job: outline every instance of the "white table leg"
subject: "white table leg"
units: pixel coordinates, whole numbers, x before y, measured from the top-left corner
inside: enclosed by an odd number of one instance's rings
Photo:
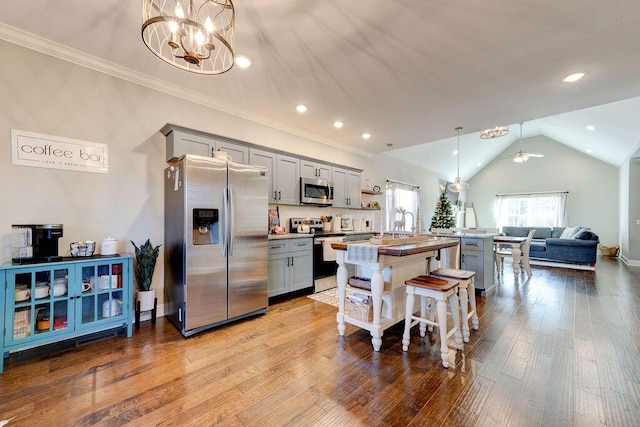
[[[512,251],[513,267],[514,275],[517,276],[519,275],[521,254],[520,243],[518,243],[514,242],[513,244],[512,242]]]
[[[344,336],[345,330],[346,329],[344,319],[346,293],[346,289],[348,278],[348,272],[344,260],[346,252],[344,251],[337,251],[336,256],[336,260],[338,264],[337,275],[337,280],[339,300],[338,311],[337,315],[338,331],[340,336]]]
[[[381,319],[382,297],[384,286],[384,278],[378,264],[374,264],[372,269],[371,286],[373,313],[373,323],[371,332],[372,338],[372,344],[375,351],[379,351],[382,343],[382,329],[380,326]]]

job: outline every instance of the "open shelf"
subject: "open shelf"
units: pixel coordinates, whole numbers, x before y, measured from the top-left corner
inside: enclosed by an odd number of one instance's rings
[[[379,191],[377,192],[372,190],[366,189],[362,189],[361,192],[362,194],[375,195],[383,195],[383,192]]]

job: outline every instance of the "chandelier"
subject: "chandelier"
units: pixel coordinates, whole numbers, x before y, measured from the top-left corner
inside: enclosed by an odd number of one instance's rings
[[[483,139],[491,139],[499,137],[506,135],[509,131],[509,127],[507,126],[496,126],[496,127],[489,129],[487,129],[481,132],[480,137]]]
[[[154,54],[164,61],[178,68],[195,73],[211,75],[220,74],[230,70],[234,63],[234,36],[235,12],[232,0],[142,0],[143,15],[141,32],[144,43]]]
[[[457,164],[457,176],[453,183],[448,184],[448,190],[455,193],[465,191],[469,188],[469,184],[465,182],[461,179],[459,170],[460,158],[460,146],[459,142],[460,136],[460,131],[464,128],[460,127],[455,128],[458,134],[457,139],[457,157],[458,155]]]

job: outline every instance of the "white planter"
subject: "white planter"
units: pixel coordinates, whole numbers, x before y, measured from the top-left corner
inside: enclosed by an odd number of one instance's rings
[[[137,291],[137,299],[140,303],[140,311],[148,311],[154,309],[154,304],[156,293],[155,289],[152,289],[148,291]]]

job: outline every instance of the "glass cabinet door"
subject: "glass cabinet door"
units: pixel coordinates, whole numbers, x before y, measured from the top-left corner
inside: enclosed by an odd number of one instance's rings
[[[77,309],[80,314],[77,318],[78,326],[88,325],[92,325],[100,321],[111,320],[115,317],[124,317],[123,311],[123,306],[125,302],[122,286],[123,262],[112,262],[110,263],[99,263],[84,265],[80,266],[81,270],[81,281],[79,290],[81,297],[77,303]]]
[[[69,288],[72,272],[69,268],[62,266],[38,267],[19,269],[7,272],[7,298],[5,323],[6,323],[8,342],[17,342],[24,339],[47,335],[66,330],[69,326],[66,320],[70,318],[72,306],[69,299],[73,299],[73,295]]]

